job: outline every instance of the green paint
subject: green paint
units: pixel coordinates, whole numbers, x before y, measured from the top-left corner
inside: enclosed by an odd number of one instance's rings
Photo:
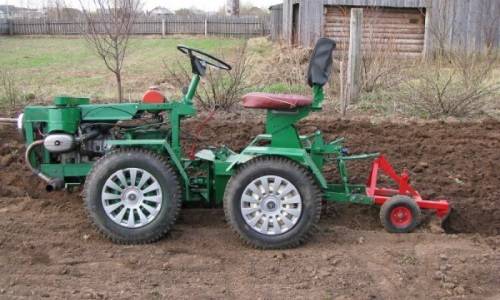
[[[74,108],[53,108],[48,110],[48,114],[47,131],[49,133],[57,132],[76,133],[77,128],[80,120],[80,111],[78,108]]]
[[[41,164],[40,169],[43,173],[51,177],[57,178],[78,177],[85,177],[90,171],[92,164],[88,163],[81,163],[79,164]]]
[[[192,105],[192,100],[195,94],[200,80],[200,76],[198,75],[193,75],[193,77],[191,81],[186,94],[183,99],[183,102],[190,105],[191,103]]]
[[[182,181],[185,202],[201,201],[211,205],[221,205],[226,186],[232,175],[235,167],[246,163],[253,158],[261,156],[275,156],[284,157],[294,161],[310,171],[323,191],[324,198],[329,201],[369,204],[374,200],[367,196],[363,185],[355,185],[348,182],[347,161],[377,157],[378,153],[354,155],[348,156],[343,149],[343,138],[326,143],[320,130],[307,135],[299,135],[296,126],[297,122],[308,116],[311,111],[321,110],[324,99],[323,89],[317,85],[312,88],[313,102],[310,106],[284,111],[268,110],[265,132],[255,137],[241,153],[236,153],[225,147],[214,149],[205,149],[199,152],[194,159],[188,157],[183,153],[180,141],[181,131],[181,120],[196,115],[196,110],[193,106],[193,100],[201,78],[194,74],[186,93],[181,100],[158,104],[132,103],[104,104],[90,104],[87,98],[63,97],[55,98],[53,106],[30,106],[25,109],[24,123],[26,140],[28,144],[33,142],[36,136],[55,132],[76,133],[81,122],[90,123],[106,123],[113,124],[120,121],[137,119],[147,112],[161,112],[164,116],[163,123],[151,124],[122,130],[121,138],[112,138],[105,141],[105,150],[109,151],[119,148],[141,148],[150,150],[164,156],[176,169]],[[64,179],[66,183],[73,184],[82,182],[92,167],[92,163],[60,164],[55,156],[42,149],[38,149],[42,156],[32,155],[29,160],[45,174],[51,177]],[[326,163],[335,163],[340,177],[340,183],[329,183],[323,173]],[[161,130],[155,129],[158,124],[163,125]]]
[[[75,106],[88,104],[90,103],[90,99],[85,97],[74,97],[60,96],[54,98],[54,105],[59,106]]]

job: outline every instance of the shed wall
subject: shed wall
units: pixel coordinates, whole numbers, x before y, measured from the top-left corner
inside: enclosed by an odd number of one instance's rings
[[[500,0],[433,0],[429,8],[429,21],[427,33],[428,39],[428,51],[431,52],[442,48],[445,50],[465,50],[471,52],[477,52],[484,51],[487,47],[500,48]]]
[[[424,47],[424,35],[425,11],[414,8],[369,8],[364,10],[363,15],[363,26],[362,49],[367,52],[374,51],[380,52],[381,51],[408,56],[418,56],[422,54]],[[349,27],[351,8],[344,6],[326,6],[326,10],[324,26],[324,36],[334,39],[337,43],[337,49],[341,51],[347,51],[349,46]]]
[[[367,8],[379,7],[392,8],[406,8],[425,9],[424,53],[431,53],[435,50],[443,47],[449,50],[483,51],[487,46],[500,48],[500,0],[283,0],[283,36],[285,41],[291,43],[292,33],[292,7],[294,3],[299,3],[300,21],[297,29],[298,45],[308,47],[313,46],[317,39],[327,33],[323,31],[326,21],[325,6],[351,6]]]
[[[283,37],[283,7],[282,5],[272,7],[270,10],[271,14],[270,15],[270,35],[272,40],[274,41],[281,40]]]

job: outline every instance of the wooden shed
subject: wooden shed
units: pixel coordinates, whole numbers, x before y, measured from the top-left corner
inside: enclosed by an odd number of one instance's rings
[[[282,37],[283,15],[283,6],[282,4],[278,4],[269,7],[270,15],[270,35],[272,40],[275,41],[282,40],[283,36]]]
[[[338,49],[343,50],[348,49],[350,12],[351,8],[363,8],[364,12],[362,46],[366,52],[374,48],[409,56],[417,56],[431,52],[438,47],[466,49],[470,51],[481,51],[487,46],[500,47],[500,0],[342,0],[283,0],[283,9],[282,32],[284,40],[292,45],[311,47],[319,37],[330,37],[338,42]]]

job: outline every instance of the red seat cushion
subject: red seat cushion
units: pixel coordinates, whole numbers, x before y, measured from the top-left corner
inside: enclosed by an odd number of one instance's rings
[[[254,93],[249,93],[243,96],[243,106],[247,108],[255,108],[268,109],[285,110],[292,109],[296,107],[301,107],[310,105],[312,102],[312,97],[298,95],[278,94],[265,93],[257,92],[252,92]]]

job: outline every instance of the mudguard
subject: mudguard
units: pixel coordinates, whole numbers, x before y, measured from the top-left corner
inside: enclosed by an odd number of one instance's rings
[[[297,162],[305,167],[311,171],[317,181],[323,189],[327,189],[327,182],[322,173],[313,161],[312,159],[305,149],[297,148],[283,148],[271,147],[249,146],[236,156],[232,162],[225,171],[231,171],[235,166],[243,164],[256,157],[261,156],[282,156]]]

